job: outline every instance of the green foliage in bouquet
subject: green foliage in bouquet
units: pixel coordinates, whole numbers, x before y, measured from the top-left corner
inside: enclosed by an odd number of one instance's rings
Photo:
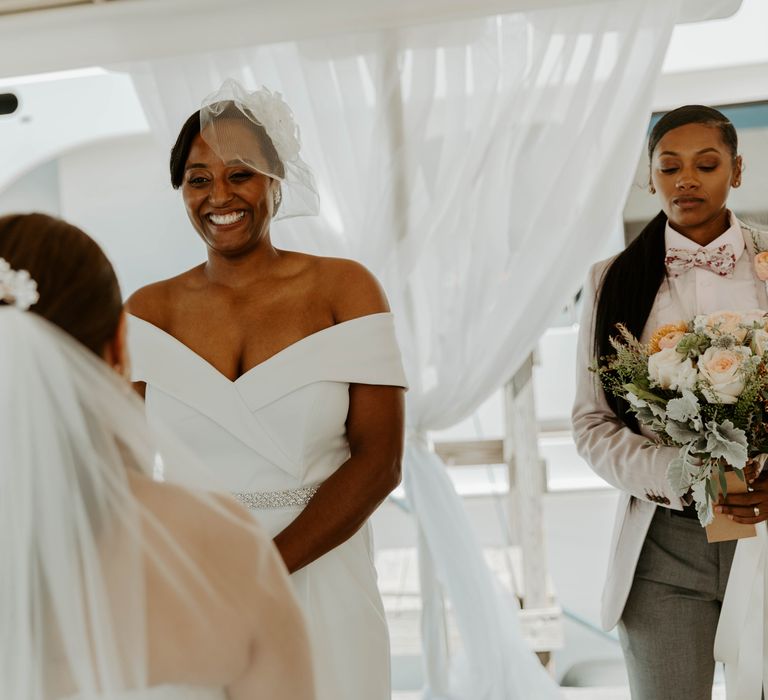
[[[725,312],[698,317],[687,323],[669,324],[656,331],[646,346],[621,325],[617,326],[618,335],[610,340],[615,353],[599,359],[594,368],[606,393],[625,399],[639,422],[654,434],[654,444],[678,447],[678,457],[670,461],[667,476],[674,493],[681,495],[691,492],[696,503],[701,524],[707,525],[713,518],[713,504],[720,494],[727,495],[724,471],[732,468],[743,478],[742,471],[749,458],[768,451],[768,431],[766,424],[768,409],[768,315],[761,311],[743,313]]]

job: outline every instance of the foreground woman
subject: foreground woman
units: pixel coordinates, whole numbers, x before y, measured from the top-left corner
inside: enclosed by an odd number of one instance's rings
[[[618,624],[633,696],[636,700],[711,699],[714,665],[713,647],[735,548],[735,541],[709,544],[694,507],[674,495],[666,478],[668,463],[678,455],[677,448],[648,446],[650,434],[642,433],[636,418],[615,398],[605,396],[589,369],[595,359],[612,353],[609,339],[620,322],[646,344],[656,328],[722,310],[768,309],[765,283],[756,274],[754,263],[760,236],[740,222],[726,206],[730,189],[741,185],[742,163],[734,127],[723,114],[706,106],[685,106],[667,113],[653,128],[647,145],[651,164],[651,191],[658,195],[662,209],[622,254],[594,266],[587,281],[578,352],[578,387],[573,413],[574,437],[580,453],[605,480],[622,490],[603,602],[603,625],[608,629]],[[723,508],[739,522],[754,523],[768,519],[768,482],[763,477],[753,483],[749,494],[731,497]]]
[[[0,217],[0,547],[3,574],[0,578],[0,696],[5,700],[109,699],[142,700],[313,700],[314,693],[306,632],[282,562],[269,539],[238,503],[151,480],[156,451],[141,405],[126,380],[129,360],[125,344],[125,321],[118,284],[111,265],[95,242],[75,227],[43,215]],[[162,441],[162,457],[172,463],[182,459],[191,470],[193,460],[176,441]]]
[[[390,700],[389,635],[377,586],[368,517],[399,482],[403,434],[403,369],[386,298],[372,274],[355,262],[281,250],[272,245],[270,225],[276,217],[313,213],[316,206],[314,182],[299,154],[298,132],[289,109],[279,97],[264,89],[250,94],[230,81],[184,124],[171,156],[171,182],[181,189],[189,220],[207,248],[207,261],[179,276],[141,289],[129,300],[134,378],[146,384],[147,414],[173,428],[220,477],[220,487],[236,494],[274,536],[308,620],[321,700]],[[170,479],[187,477],[168,473]]]

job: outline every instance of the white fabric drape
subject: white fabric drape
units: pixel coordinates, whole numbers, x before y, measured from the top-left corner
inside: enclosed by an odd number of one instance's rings
[[[676,0],[619,0],[449,24],[237,50],[221,54],[168,59],[129,68],[155,132],[170,145],[183,121],[225,77],[234,77],[252,87],[262,83],[283,93],[301,123],[306,160],[315,168],[321,195],[321,217],[276,224],[273,236],[280,245],[362,260],[383,280],[395,312],[410,383],[405,484],[419,527],[428,697],[500,700],[558,697],[557,689],[522,642],[514,603],[499,592],[488,571],[461,504],[439,459],[428,448],[426,432],[451,426],[467,416],[512,375],[583,278],[603,240],[620,217],[649,118],[652,90],[681,4]],[[461,635],[461,653],[450,657],[439,632],[445,592]]]

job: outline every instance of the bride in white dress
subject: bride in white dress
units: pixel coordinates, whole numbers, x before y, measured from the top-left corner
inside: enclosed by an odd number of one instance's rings
[[[310,213],[318,207],[312,177],[299,155],[298,133],[290,111],[280,97],[264,89],[249,94],[230,81],[185,123],[171,156],[172,184],[181,189],[188,216],[207,248],[207,262],[172,279],[144,287],[129,300],[129,334],[136,381],[144,383],[148,416],[173,428],[218,476],[220,488],[236,494],[274,536],[308,620],[319,700],[391,700],[388,632],[376,581],[368,517],[399,482],[402,447],[405,379],[387,300],[373,276],[358,263],[275,249],[269,236],[272,219]],[[187,481],[187,475],[168,471],[167,478]]]
[[[77,228],[43,215],[17,215],[0,218],[0,562],[0,699],[7,700],[311,700],[315,699],[307,634],[282,561],[268,536],[236,501],[152,480],[156,454],[171,465],[182,459],[187,469],[195,469],[194,460],[175,439],[151,438],[142,404],[126,380],[125,320],[115,273],[99,247]]]

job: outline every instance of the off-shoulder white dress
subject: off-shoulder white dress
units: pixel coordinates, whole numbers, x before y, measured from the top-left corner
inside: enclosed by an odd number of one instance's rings
[[[351,383],[405,387],[406,383],[391,313],[378,313],[343,322],[305,337],[232,381],[174,337],[137,317],[129,317],[129,342],[135,381],[147,382],[146,403],[149,417],[174,430],[215,473],[223,489],[237,494],[272,535],[276,535],[297,517],[317,487],[347,460],[350,454],[345,428]],[[307,618],[313,650],[319,700],[391,700],[389,642],[381,598],[377,588],[370,528],[368,523],[350,539],[290,577]]]

